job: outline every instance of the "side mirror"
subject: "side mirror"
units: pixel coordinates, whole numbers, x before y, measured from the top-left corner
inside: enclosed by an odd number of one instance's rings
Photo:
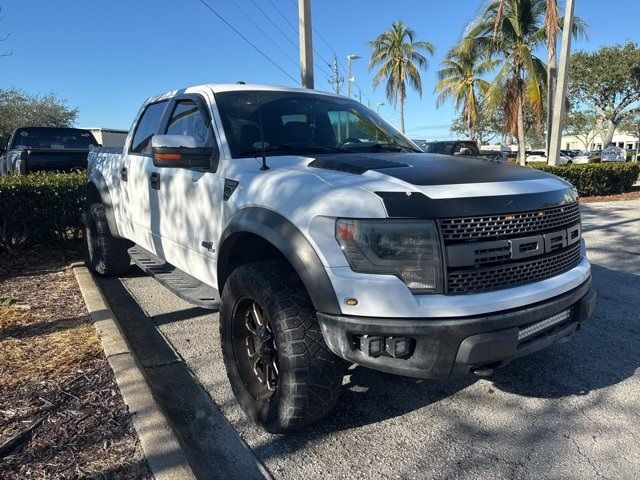
[[[212,147],[197,147],[197,142],[193,136],[185,135],[154,135],[151,142],[153,162],[155,166],[160,167],[185,168],[210,168],[214,150]]]

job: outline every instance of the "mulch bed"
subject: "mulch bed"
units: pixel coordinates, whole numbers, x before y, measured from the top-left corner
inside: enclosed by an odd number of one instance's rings
[[[72,244],[63,249],[37,248],[24,252],[18,257],[0,256],[0,479],[58,478],[63,479],[152,479],[139,446],[130,415],[121,397],[111,370],[104,356],[98,337],[87,313],[74,276],[68,264],[83,258],[82,245]]]
[[[615,201],[636,200],[640,200],[640,186],[634,186],[630,191],[625,193],[612,195],[600,196],[580,197],[580,204],[593,203]]]

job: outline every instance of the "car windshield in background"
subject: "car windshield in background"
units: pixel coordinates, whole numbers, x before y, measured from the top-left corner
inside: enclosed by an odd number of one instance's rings
[[[98,144],[90,131],[78,129],[44,128],[18,129],[14,136],[12,148],[26,148],[65,149],[86,149],[92,146],[97,146]]]
[[[424,151],[428,153],[451,155],[457,155],[461,154],[472,155],[478,155],[480,152],[476,143],[469,141],[445,141],[443,142],[429,142],[425,144]]]
[[[387,152],[403,151],[420,152],[418,148],[374,113],[356,101],[325,95],[298,92],[256,91],[241,91],[216,93],[216,101],[233,159],[260,155],[263,148],[268,155],[290,155],[316,153]]]

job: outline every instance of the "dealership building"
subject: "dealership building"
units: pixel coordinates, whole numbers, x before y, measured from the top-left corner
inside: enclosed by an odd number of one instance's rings
[[[595,133],[588,135],[563,135],[561,145],[563,150],[587,150],[589,151],[602,150],[604,143],[600,135]],[[639,138],[633,135],[622,133],[615,133],[612,140],[612,145],[629,150],[634,150],[638,148]]]

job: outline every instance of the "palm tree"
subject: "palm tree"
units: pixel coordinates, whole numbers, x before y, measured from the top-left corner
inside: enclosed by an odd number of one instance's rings
[[[486,94],[491,84],[481,77],[495,68],[497,62],[490,58],[481,60],[476,50],[464,51],[459,48],[454,47],[441,63],[442,67],[438,72],[438,82],[434,89],[439,92],[436,104],[438,108],[446,101],[452,99],[457,110],[462,109],[462,116],[470,139],[474,139],[474,126],[478,123],[480,99]]]
[[[546,0],[545,8],[544,21],[546,36],[547,62],[547,121],[546,125],[547,131],[547,150],[548,148],[549,138],[551,127],[551,121],[553,114],[553,105],[557,80],[557,38],[561,30],[563,22],[563,18],[559,18],[559,10],[557,0]],[[507,0],[499,0],[498,10],[496,16],[494,26],[494,39],[498,32],[498,28],[503,20],[506,3]],[[587,25],[581,18],[574,17],[572,36],[586,35],[587,29]]]
[[[427,56],[433,54],[434,48],[431,43],[424,41],[414,41],[415,32],[400,21],[395,21],[391,27],[381,34],[375,40],[367,42],[372,50],[369,65],[369,70],[380,67],[373,79],[374,88],[386,80],[385,92],[389,102],[395,106],[399,101],[400,109],[401,132],[405,132],[404,117],[404,106],[407,90],[407,83],[422,95],[422,83],[419,68],[426,69],[428,65]]]
[[[525,164],[525,130],[524,126],[525,108],[530,108],[540,118],[543,112],[543,99],[546,86],[546,68],[544,62],[534,54],[535,50],[545,42],[546,34],[544,23],[546,0],[490,0],[478,17],[470,26],[465,37],[460,44],[462,51],[478,50],[499,58],[498,72],[486,93],[487,105],[492,108],[503,107],[506,113],[506,127],[510,134],[517,133],[520,164]]]

